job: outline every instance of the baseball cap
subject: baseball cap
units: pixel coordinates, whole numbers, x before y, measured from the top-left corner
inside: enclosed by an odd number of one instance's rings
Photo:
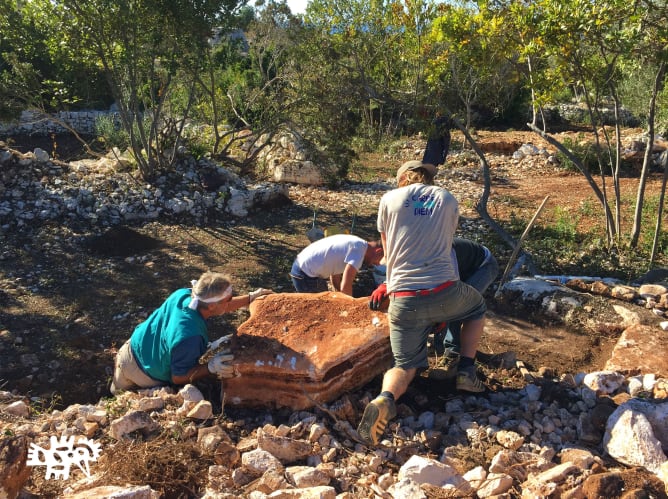
[[[424,163],[418,160],[412,160],[404,163],[401,166],[398,170],[396,176],[397,182],[398,182],[402,174],[408,171],[415,170],[420,168],[424,169],[430,173],[432,177],[436,175],[437,167],[432,164],[428,163]]]

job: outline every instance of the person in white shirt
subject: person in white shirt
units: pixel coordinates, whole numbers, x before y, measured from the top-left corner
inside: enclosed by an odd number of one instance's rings
[[[296,291],[304,293],[314,293],[328,291],[328,279],[334,289],[350,296],[353,296],[353,282],[362,265],[378,265],[383,257],[383,249],[380,241],[367,241],[355,235],[343,234],[336,234],[315,241],[302,250],[295,259],[290,272],[290,276]]]

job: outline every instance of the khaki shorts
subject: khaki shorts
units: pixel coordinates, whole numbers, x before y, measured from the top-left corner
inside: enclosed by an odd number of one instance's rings
[[[116,357],[113,379],[110,389],[111,393],[115,395],[119,391],[140,388],[149,388],[166,385],[165,383],[154,379],[144,373],[137,363],[132,353],[130,346],[130,342],[128,339],[119,350]]]

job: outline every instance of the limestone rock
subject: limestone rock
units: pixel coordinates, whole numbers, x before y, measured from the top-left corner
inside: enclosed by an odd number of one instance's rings
[[[263,450],[269,452],[283,463],[292,463],[304,459],[313,452],[312,446],[309,442],[302,440],[268,434],[262,431],[258,431],[258,447]]]
[[[654,421],[658,434],[665,438],[668,434],[666,426],[668,403],[663,403],[658,406],[634,399],[618,408],[609,418],[603,441],[604,447],[609,455],[620,462],[632,466],[641,466],[654,473],[658,474],[662,465],[667,459],[662,449],[662,443],[656,435],[650,420]]]
[[[391,366],[392,358],[389,341],[389,328],[386,314],[369,310],[367,298],[353,298],[342,293],[324,292],[319,294],[281,293],[269,295],[252,303],[250,307],[251,317],[239,327],[231,349],[235,352],[234,364],[239,376],[225,380],[226,400],[237,406],[266,406],[287,407],[298,410],[312,407],[316,403],[327,403],[350,391],[362,386]]]
[[[141,411],[133,411],[113,421],[110,425],[110,435],[114,438],[118,440],[129,438],[128,435],[136,431],[140,431],[143,435],[157,430],[161,427],[146,413]]]
[[[143,486],[129,486],[125,487],[117,486],[101,486],[71,494],[64,494],[64,497],[70,499],[106,499],[110,498],[117,499],[159,499],[161,496],[160,492],[154,491],[149,485]]]
[[[243,468],[254,474],[260,475],[270,469],[281,470],[284,468],[279,459],[274,456],[270,453],[261,449],[256,449],[245,453],[241,455]]]
[[[29,406],[23,400],[19,400],[9,404],[1,410],[6,413],[11,415],[16,416],[27,418],[29,416],[30,410]]]
[[[205,420],[209,419],[213,417],[213,411],[211,402],[204,400],[199,402],[187,413],[187,417],[192,419]]]

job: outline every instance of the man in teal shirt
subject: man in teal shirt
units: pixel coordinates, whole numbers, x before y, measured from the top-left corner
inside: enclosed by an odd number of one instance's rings
[[[206,319],[248,306],[255,298],[272,292],[263,288],[245,295],[234,297],[229,277],[223,274],[212,272],[205,272],[198,281],[192,281],[193,289],[180,289],[174,292],[143,322],[136,327],[130,339],[120,348],[116,358],[114,377],[110,389],[113,395],[119,391],[168,385],[183,385],[211,375],[221,378],[233,376],[232,355],[228,349],[219,352],[206,364],[200,364],[199,360],[208,348],[217,347],[230,340],[229,336],[224,337],[213,344],[209,343]]]

